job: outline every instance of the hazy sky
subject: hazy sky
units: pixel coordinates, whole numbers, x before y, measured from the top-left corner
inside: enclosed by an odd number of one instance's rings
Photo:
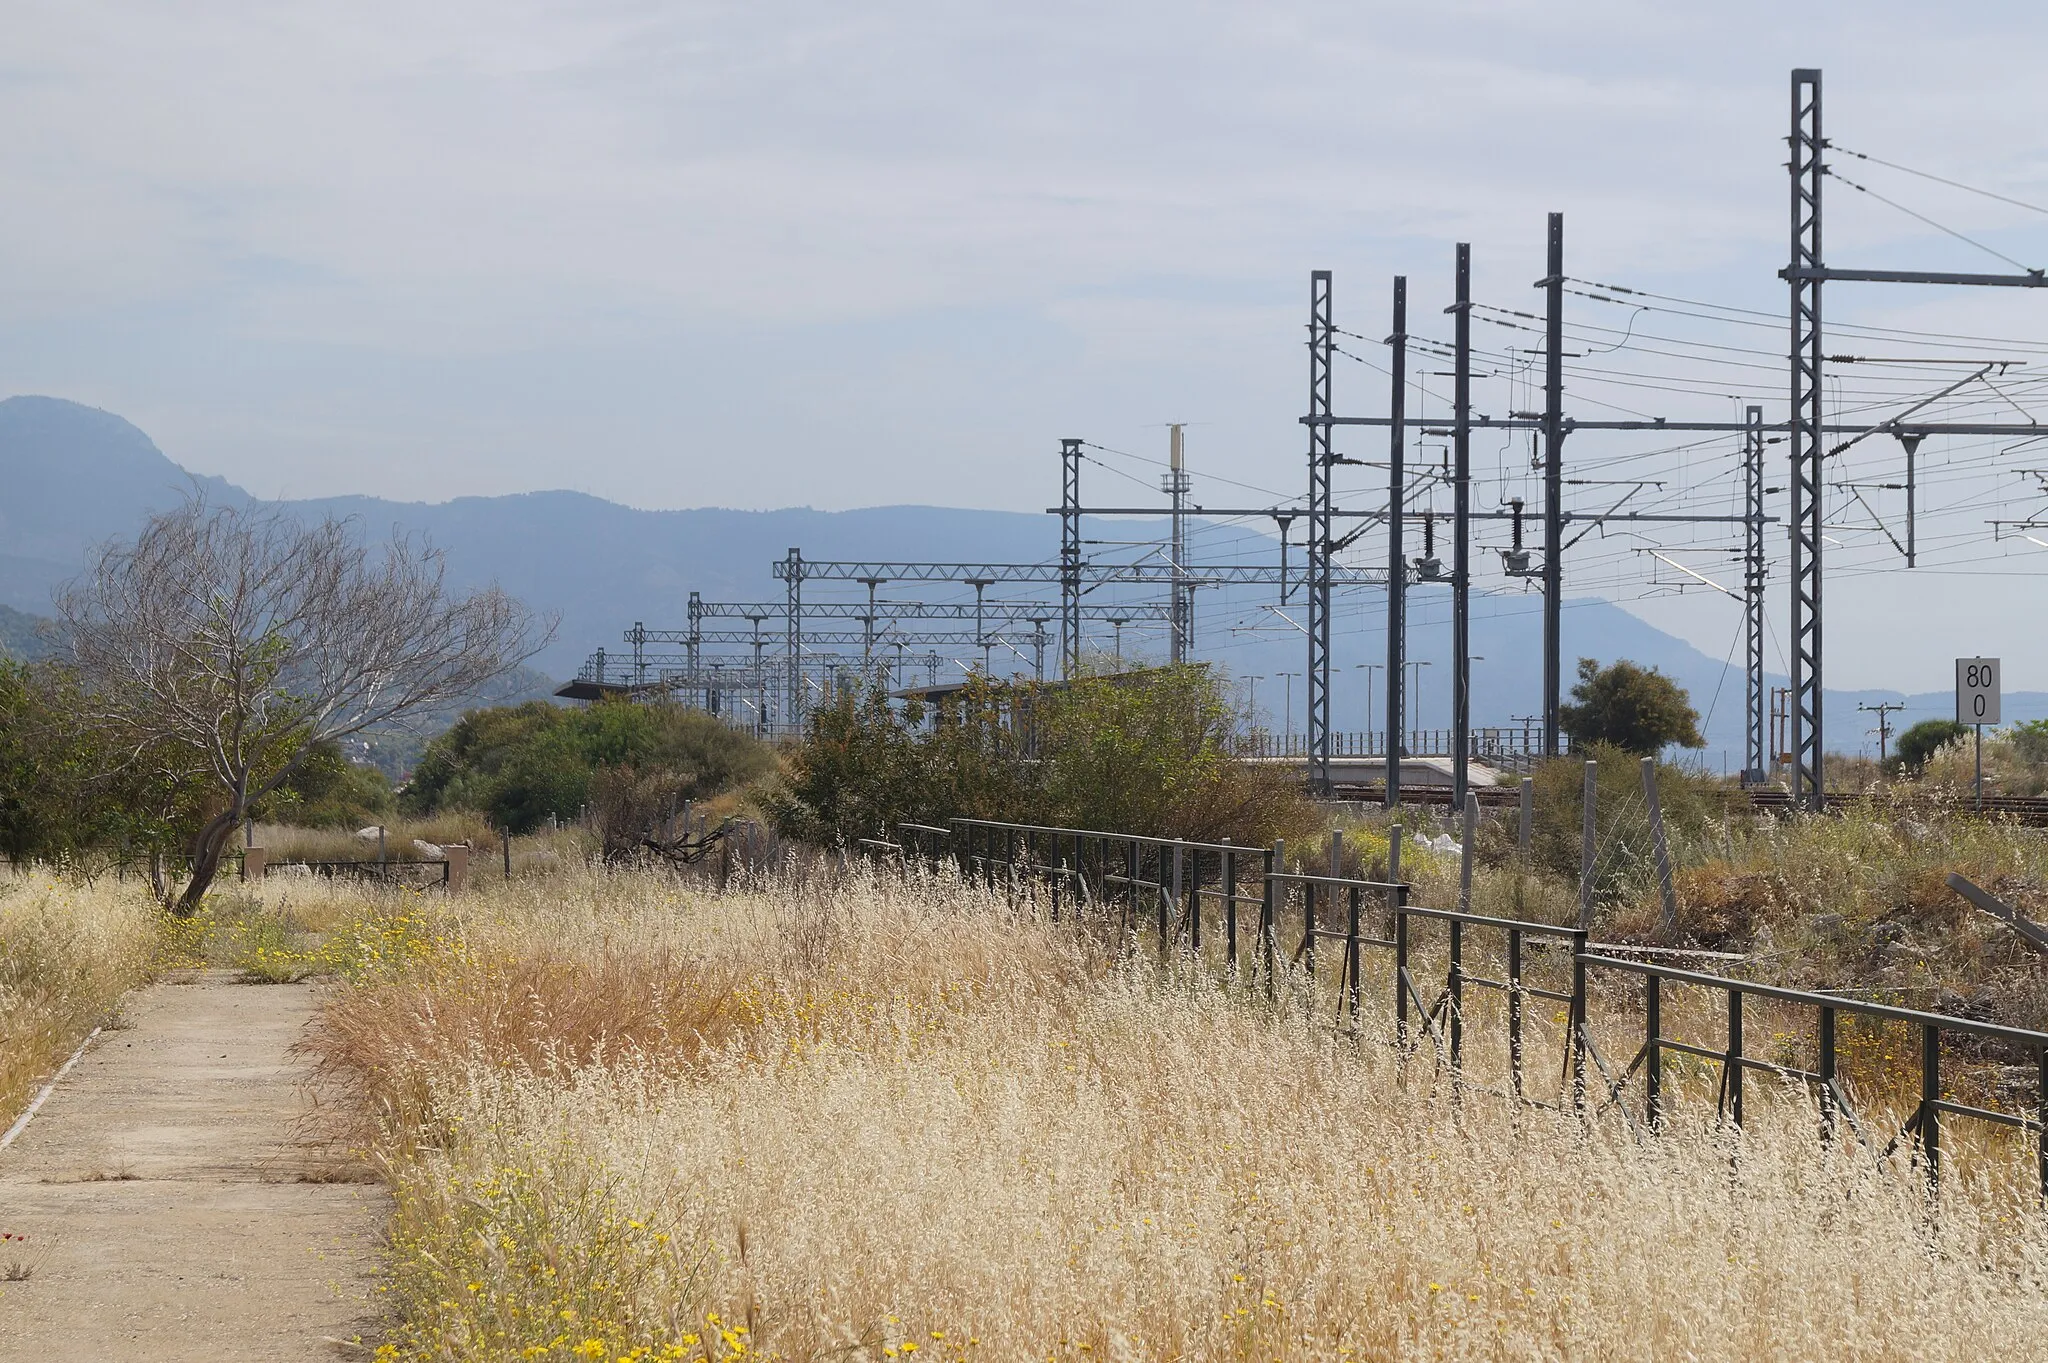
[[[1059,436],[1153,456],[1166,421],[1186,421],[1196,472],[1290,492],[1301,485],[1306,272],[1336,269],[1340,325],[1383,336],[1387,275],[1413,275],[1417,329],[1443,336],[1453,241],[1472,240],[1479,298],[1537,311],[1544,212],[1567,213],[1572,275],[1783,315],[1787,68],[1826,68],[1829,132],[1841,143],[2020,198],[2048,203],[2048,85],[2038,75],[2048,16],[2039,6],[1540,3],[1125,5],[575,3],[120,4],[13,0],[0,63],[0,391],[63,395],[129,416],[179,462],[273,496],[362,491],[411,500],[568,486],[644,507],[931,503],[1038,510],[1056,501]],[[1887,571],[1884,492],[1845,552],[1865,568],[1830,597],[1832,682],[1941,686],[1953,651],[2008,654],[2008,685],[2048,685],[2048,645],[2011,626],[2038,613],[2042,583],[2007,573],[2048,548],[1990,538],[1985,500],[2025,512],[2032,484],[2014,475],[1923,499],[1944,546],[1914,579]],[[1831,317],[1952,333],[2048,336],[2048,295],[1834,291]],[[1889,207],[1831,186],[1830,262],[2007,269]],[[1841,160],[1849,176],[2029,264],[2048,263],[2048,218]],[[1725,597],[1641,597],[1658,561],[1613,543],[1579,581],[1723,654],[1736,619]],[[1724,481],[1725,466],[1639,453],[1629,476]],[[1340,407],[1379,410],[1385,382],[1358,365],[1340,371]],[[1643,410],[1728,413],[1733,403],[1644,386]],[[1928,613],[1928,642],[1902,648],[1890,621],[1902,605]],[[1587,300],[1573,317],[1614,328],[1658,321]],[[1755,370],[1753,389],[1782,406],[1783,365]],[[1520,494],[1504,443],[1488,499]],[[1729,585],[1738,578],[1695,540],[1689,562]],[[1781,353],[1782,326],[1736,338]],[[1210,504],[1258,494],[1208,484]]]

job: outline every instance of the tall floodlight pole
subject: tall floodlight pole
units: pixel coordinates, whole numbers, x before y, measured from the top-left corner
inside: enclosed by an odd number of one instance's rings
[[[628,637],[633,646],[634,660],[634,683],[637,689],[644,687],[646,678],[646,665],[644,659],[644,649],[646,638],[644,623],[636,621]],[[692,593],[693,603],[696,598],[697,593]]]
[[[1308,633],[1307,702],[1309,785],[1312,794],[1327,795],[1330,789],[1330,720],[1332,559],[1333,555],[1332,520],[1332,370],[1334,342],[1331,271],[1312,271],[1309,337],[1309,380]]]
[[[1397,275],[1393,280],[1392,332],[1389,338],[1391,383],[1389,412],[1388,561],[1386,648],[1390,682],[1387,691],[1385,731],[1385,806],[1390,810],[1400,807],[1400,778],[1405,728],[1402,679],[1405,659],[1405,592],[1407,577],[1404,538],[1405,487],[1404,448],[1406,333],[1406,277]]]
[[[1452,808],[1463,809],[1467,797],[1470,741],[1470,649],[1469,631],[1470,561],[1470,395],[1471,373],[1470,326],[1470,244],[1456,245],[1455,303],[1447,310],[1454,314],[1453,474],[1454,521],[1452,643],[1453,701]]]
[[[1083,441],[1074,437],[1061,440],[1062,479],[1060,583],[1061,587],[1061,664],[1063,677],[1071,681],[1078,677],[1081,665],[1082,639],[1080,602],[1082,578],[1079,480]]]
[[[867,592],[867,612],[863,619],[864,630],[863,645],[863,668],[872,671],[877,607],[877,592],[882,580],[874,578],[863,579]]]
[[[1174,664],[1186,663],[1193,641],[1193,583],[1187,567],[1186,502],[1191,485],[1184,466],[1184,425],[1169,424],[1169,470],[1163,479],[1164,489],[1170,494],[1171,620],[1170,658]]]
[[[1742,780],[1745,785],[1761,784],[1767,777],[1765,671],[1765,589],[1767,566],[1765,539],[1763,408],[1747,406],[1744,454],[1745,503],[1747,516],[1745,530],[1744,607],[1746,659],[1745,680],[1745,755]]]
[[[1545,341],[1545,397],[1542,425],[1544,448],[1544,501],[1542,753],[1549,758],[1560,754],[1561,629],[1563,526],[1562,490],[1563,394],[1563,213],[1550,213],[1548,219],[1547,275],[1541,282],[1546,298]]]
[[[1790,295],[1790,474],[1791,795],[1793,805],[1817,812],[1823,809],[1822,539],[1824,459],[1823,414],[1822,285],[1824,275],[1822,221],[1823,140],[1820,71],[1796,68],[1791,74],[1790,183],[1790,264],[1787,271]]]

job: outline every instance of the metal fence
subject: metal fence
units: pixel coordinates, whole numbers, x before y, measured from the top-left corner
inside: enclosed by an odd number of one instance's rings
[[[1478,728],[1470,732],[1468,753],[1475,761],[1506,767],[1525,767],[1542,756],[1540,732],[1525,726]],[[1296,732],[1275,733],[1260,730],[1246,738],[1247,755],[1262,758],[1307,758],[1311,751],[1309,734]],[[1329,735],[1331,756],[1341,758],[1383,758],[1386,752],[1385,732],[1380,730],[1361,731],[1334,731]],[[1454,729],[1411,729],[1404,734],[1403,753],[1409,757],[1450,757],[1456,750]]]
[[[1403,1055],[1428,1049],[1457,1092],[1486,1091],[1532,1106],[1576,1111],[1589,1120],[1614,1111],[1639,1135],[1666,1129],[1685,1086],[1668,1075],[1682,1057],[1714,1074],[1714,1115],[1739,1130],[1745,1120],[1745,1076],[1764,1072],[1805,1090],[1816,1102],[1823,1139],[1852,1139],[1881,1160],[1905,1150],[1933,1188],[1941,1175],[1945,1116],[2011,1129],[2030,1139],[2042,1195],[2048,1198],[2048,1033],[1688,970],[1632,957],[1652,950],[1592,941],[1585,930],[1416,904],[1399,871],[1400,830],[1390,839],[1385,881],[1288,868],[1284,844],[1263,848],[961,818],[946,826],[900,824],[896,840],[865,840],[866,853],[932,868],[949,863],[970,881],[1013,896],[1042,895],[1053,919],[1111,927],[1133,943],[1150,934],[1160,953],[1193,952],[1274,989],[1288,967],[1333,988],[1336,1026],[1358,1036],[1374,990],[1384,998]],[[1887,1025],[1905,1027],[1917,1037],[1917,1065],[1904,1074],[1872,1072],[1873,1089],[1902,1077],[1908,1102],[1887,1139],[1855,1102],[1841,1050],[1846,1028],[1860,1037]],[[1995,1068],[2001,1075],[2024,1068],[2024,1100],[2004,1110],[1955,1096]],[[1687,1016],[1718,1020],[1720,1037],[1692,1038],[1666,1024],[1679,991],[1716,1000]],[[1472,1058],[1473,1030],[1498,1016],[1496,1084]],[[1746,1002],[1781,1024],[1763,1049],[1748,1044],[1745,1033]],[[1611,1064],[1598,1041],[1642,1038],[1627,1064]],[[1476,1006],[1482,995],[1500,1001],[1494,1012]],[[1369,988],[1367,965],[1385,967]]]
[[[448,860],[424,861],[390,859],[370,860],[280,861],[266,864],[263,870],[265,878],[284,878],[293,877],[379,881],[413,888],[448,887],[451,876],[451,864]]]

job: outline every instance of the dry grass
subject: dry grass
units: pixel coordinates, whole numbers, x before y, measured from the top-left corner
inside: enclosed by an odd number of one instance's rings
[[[309,828],[290,825],[260,824],[253,829],[254,841],[266,849],[272,862],[374,860],[377,853],[377,838],[359,836],[357,830],[338,828]],[[468,841],[480,856],[498,851],[500,835],[482,815],[459,812],[419,819],[393,818],[387,821],[386,854],[395,859],[417,859],[414,838],[440,845]]]
[[[11,1123],[41,1083],[95,1025],[105,1020],[121,993],[146,979],[159,959],[158,912],[139,884],[89,883],[31,869],[0,874],[0,1129]]]
[[[1966,1160],[1945,1187],[1937,1224],[1911,1176],[1817,1144],[1804,1102],[1763,1089],[1740,1143],[1697,1120],[1652,1143],[1471,1097],[1459,1105],[1384,1047],[1337,1039],[1300,1009],[1118,961],[1067,927],[1033,921],[950,885],[775,890],[701,899],[651,875],[565,876],[446,906],[435,955],[366,974],[330,1011],[322,1046],[383,1104],[397,1205],[392,1288],[403,1321],[387,1356],[428,1359],[578,1358],[1325,1359],[1353,1357],[1970,1359],[2032,1356],[2048,1317],[2048,1229],[2025,1191],[2025,1161]]]

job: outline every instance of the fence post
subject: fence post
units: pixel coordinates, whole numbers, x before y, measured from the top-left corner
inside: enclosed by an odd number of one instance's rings
[[[1919,1136],[1921,1148],[1925,1157],[1930,1194],[1938,1191],[1940,1168],[1940,1032],[1938,1024],[1928,1023],[1922,1025],[1922,1064]]]
[[[1578,926],[1581,931],[1588,931],[1592,925],[1596,852],[1597,761],[1589,759],[1584,763],[1584,787],[1582,817],[1582,844]]]
[[[1744,1117],[1743,1012],[1743,994],[1739,988],[1729,988],[1728,993],[1728,1041],[1724,1064],[1724,1086],[1728,1092],[1729,1108],[1734,1125],[1739,1129],[1743,1124]]]
[[[2044,1048],[2038,1057],[2036,1120],[2038,1135],[2038,1166],[2040,1189],[2044,1202],[2048,1202],[2048,1048]]]
[[[1661,1055],[1661,979],[1653,973],[1645,980],[1645,1056],[1646,1120],[1652,1131],[1662,1131]]]
[[[1351,1025],[1355,1031],[1358,1025],[1361,987],[1360,972],[1360,942],[1362,887],[1354,884],[1348,888],[1348,909],[1345,968],[1347,981],[1345,1002]]]
[[[1277,972],[1276,920],[1278,909],[1276,901],[1277,888],[1274,876],[1285,869],[1285,839],[1276,839],[1267,856],[1262,892],[1259,933],[1269,995],[1274,990]],[[2044,1089],[2044,1107],[2048,1107],[2048,1089]],[[2048,1056],[2044,1056],[2044,1067],[2048,1067]]]
[[[1668,938],[1676,931],[1677,908],[1672,869],[1659,799],[1655,757],[1647,756],[1641,759],[1641,770],[1661,899],[1660,931]]]
[[[1447,981],[1449,1050],[1454,1096],[1458,1091],[1457,1085],[1462,1057],[1462,986],[1463,982],[1462,951],[1464,922],[1454,918],[1449,925],[1449,964]],[[1468,806],[1477,802],[1468,797]]]
[[[245,882],[260,882],[264,877],[267,860],[267,849],[252,845],[244,849],[241,867],[241,879]]]
[[[1395,890],[1394,919],[1395,965],[1394,980],[1397,1052],[1405,1057],[1408,1038],[1407,1014],[1408,1010],[1408,918],[1406,913],[1407,891],[1405,884],[1397,883]]]
[[[1238,913],[1237,896],[1237,853],[1235,848],[1229,846],[1229,840],[1225,839],[1226,850],[1222,854],[1222,865],[1221,869],[1225,907],[1225,924],[1227,936],[1226,955],[1226,967],[1234,971],[1237,960]]]
[[[1460,884],[1458,908],[1460,912],[1470,912],[1472,900],[1472,877],[1478,808],[1477,796],[1468,792],[1462,813],[1463,817],[1460,866]]]
[[[1518,1102],[1523,1096],[1523,1046],[1522,1042],[1523,998],[1521,982],[1522,964],[1522,932],[1518,927],[1508,930],[1508,966],[1507,970],[1510,1077],[1512,1094]]]
[[[1571,1104],[1583,1116],[1585,1112],[1586,1033],[1588,1020],[1586,954],[1589,935],[1585,928],[1573,930],[1571,939],[1573,962],[1571,997],[1568,1016],[1568,1060],[1570,1071]]]
[[[1056,830],[1051,833],[1053,869],[1049,896],[1052,921],[1059,921],[1062,905],[1063,886],[1066,879],[1067,865],[1065,845],[1061,834]]]
[[[1836,1119],[1835,1106],[1835,1086],[1837,1073],[1836,1032],[1836,1011],[1830,1007],[1821,1007],[1819,1011],[1818,1028],[1818,1072],[1820,1080],[1819,1102],[1821,1110],[1821,1126],[1823,1142],[1832,1143]]]
[[[1171,887],[1171,910],[1163,897],[1161,902],[1162,918],[1161,924],[1163,949],[1168,939],[1179,936],[1177,920],[1183,912],[1185,891],[1185,841],[1177,838],[1172,845],[1169,882]]]
[[[1520,779],[1520,799],[1518,841],[1518,847],[1521,854],[1525,856],[1529,853],[1532,835],[1533,811],[1533,778],[1525,776]]]

